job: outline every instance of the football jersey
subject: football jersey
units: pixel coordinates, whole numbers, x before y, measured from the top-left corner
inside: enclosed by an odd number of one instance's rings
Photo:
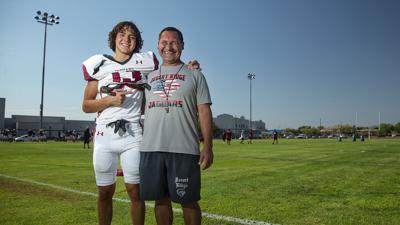
[[[111,106],[98,113],[96,121],[97,124],[107,124],[122,119],[132,122],[139,122],[141,115],[141,108],[144,94],[143,91],[143,84],[147,83],[146,77],[148,73],[158,68],[158,60],[152,52],[147,52],[145,53],[134,53],[129,59],[124,62],[118,62],[113,59],[113,57],[105,55],[95,55],[84,61],[82,67],[85,80],[89,81],[94,80],[98,80],[98,93],[96,98],[101,98],[115,94],[112,89],[121,89],[133,92],[126,95],[124,102],[119,106]]]

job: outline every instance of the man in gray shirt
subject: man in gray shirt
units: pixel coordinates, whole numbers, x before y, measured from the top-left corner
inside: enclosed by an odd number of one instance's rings
[[[184,216],[185,224],[201,224],[201,210],[198,203],[200,199],[200,167],[205,170],[213,164],[212,137],[212,113],[210,108],[211,102],[208,86],[203,74],[198,70],[190,70],[180,59],[184,45],[182,33],[174,27],[166,27],[159,33],[158,50],[163,61],[159,69],[148,75],[148,83],[152,88],[146,92],[145,118],[143,140],[140,159],[140,195],[142,200],[155,200],[155,213],[157,224],[172,224],[173,218],[171,200],[181,204]],[[204,139],[202,152],[199,146],[199,128]]]

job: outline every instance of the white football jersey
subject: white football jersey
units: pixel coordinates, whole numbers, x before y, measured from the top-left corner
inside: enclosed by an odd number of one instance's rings
[[[108,107],[99,113],[95,123],[100,124],[107,124],[122,119],[132,122],[139,122],[141,115],[141,107],[144,94],[143,87],[139,85],[147,83],[146,77],[148,73],[158,68],[158,61],[153,52],[147,52],[145,53],[135,53],[126,61],[121,63],[114,60],[111,56],[103,55],[95,55],[84,61],[82,67],[85,80],[89,81],[94,80],[98,80],[98,93],[97,98],[101,98],[113,94],[113,88],[122,89],[133,92],[131,94],[127,94],[123,104],[119,106],[112,106]]]

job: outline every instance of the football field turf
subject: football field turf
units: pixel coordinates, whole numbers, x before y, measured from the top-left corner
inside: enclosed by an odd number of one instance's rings
[[[202,199],[200,203],[202,210],[208,215],[203,217],[203,224],[274,224],[293,225],[330,224],[335,225],[344,224],[384,224],[391,225],[400,223],[400,139],[371,139],[364,142],[352,142],[349,138],[340,143],[333,139],[322,139],[292,140],[280,139],[278,144],[272,145],[270,140],[258,140],[251,144],[240,144],[235,140],[230,147],[219,140],[214,140],[214,165],[209,169],[202,172]],[[67,225],[96,225],[96,188],[92,166],[92,150],[83,149],[83,142],[71,143],[58,142],[36,143],[1,143],[0,144],[0,225],[40,225],[44,224]],[[130,225],[130,219],[126,194],[121,177],[119,176],[115,195],[113,225]],[[153,209],[150,205],[146,212],[146,224],[155,224]],[[183,224],[182,214],[178,212],[174,214],[174,224]]]

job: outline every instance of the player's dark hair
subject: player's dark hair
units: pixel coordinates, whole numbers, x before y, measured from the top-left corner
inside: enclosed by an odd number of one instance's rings
[[[161,36],[164,31],[172,31],[177,33],[178,35],[178,37],[180,41],[182,44],[183,45],[184,43],[183,36],[181,31],[174,27],[167,27],[162,30],[161,31],[159,34],[159,41],[161,37]]]
[[[111,32],[109,32],[108,39],[108,43],[110,48],[115,52],[116,45],[115,42],[117,34],[123,29],[127,26],[131,28],[134,32],[136,37],[136,45],[134,50],[133,53],[136,53],[140,51],[143,45],[143,41],[141,35],[141,33],[137,27],[133,22],[129,21],[123,21],[114,26]]]

